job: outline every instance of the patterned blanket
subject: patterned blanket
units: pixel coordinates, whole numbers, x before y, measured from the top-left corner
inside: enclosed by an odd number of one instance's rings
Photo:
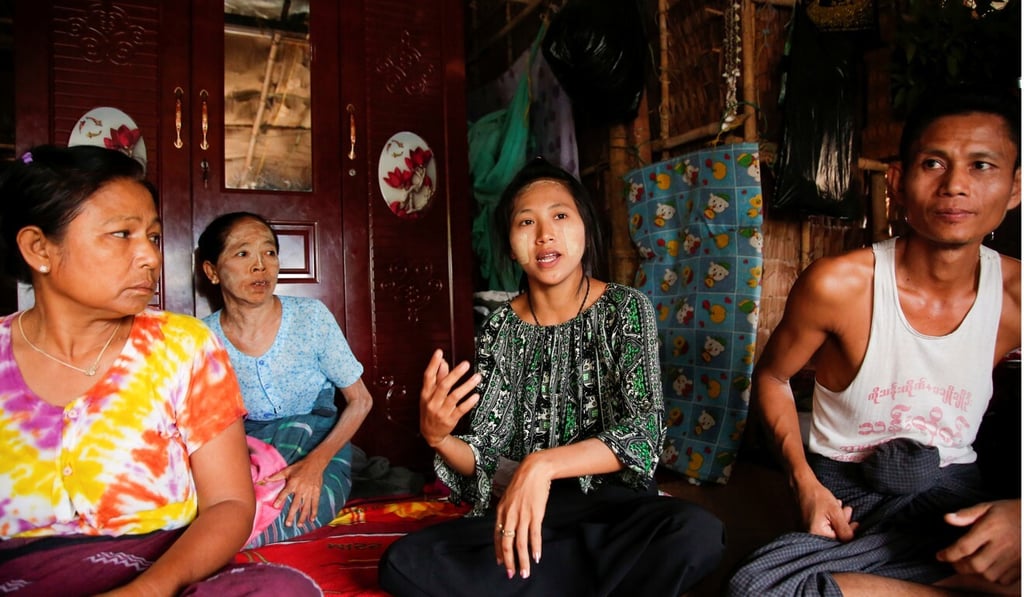
[[[302,571],[318,582],[324,594],[350,597],[383,596],[389,595],[380,589],[377,580],[377,564],[382,554],[391,543],[407,533],[453,518],[463,516],[469,509],[467,505],[455,506],[443,498],[429,495],[383,501],[357,500],[339,511],[338,516],[328,525],[289,541],[241,551],[235,558],[235,562],[273,562],[287,565]]]

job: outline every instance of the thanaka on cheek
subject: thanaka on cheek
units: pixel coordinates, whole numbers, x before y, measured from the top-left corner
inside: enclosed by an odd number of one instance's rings
[[[529,235],[524,232],[513,236],[511,240],[511,244],[513,248],[512,252],[512,256],[515,261],[520,264],[526,264],[530,261],[529,251],[522,248],[529,245],[530,241]]]
[[[582,257],[584,249],[583,243],[579,241],[583,239],[577,239],[571,236],[567,236],[564,242],[569,255],[572,255]]]

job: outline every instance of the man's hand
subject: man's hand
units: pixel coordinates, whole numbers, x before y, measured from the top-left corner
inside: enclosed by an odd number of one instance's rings
[[[987,581],[1003,586],[1019,584],[1021,573],[1021,503],[1019,499],[983,503],[945,515],[947,524],[963,527],[971,527],[962,537],[948,547],[938,552],[937,557],[940,561],[950,563],[959,574],[980,576]]]
[[[799,505],[804,523],[807,525],[807,532],[845,542],[852,540],[858,523],[852,522],[852,508],[848,506],[843,506],[841,500],[837,499],[824,485],[816,482],[813,486],[807,489],[797,491]]]

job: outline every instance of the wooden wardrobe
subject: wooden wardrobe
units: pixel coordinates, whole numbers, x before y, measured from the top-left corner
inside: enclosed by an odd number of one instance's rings
[[[307,43],[308,91],[296,90],[310,109],[302,144],[311,157],[304,190],[239,188],[225,178],[229,133],[225,104],[233,91],[225,76],[226,27],[240,27],[224,15],[230,2],[134,0],[59,0],[48,2],[18,0],[15,9],[16,144],[18,154],[39,143],[66,144],[83,115],[98,106],[118,108],[136,122],[146,146],[147,176],[157,187],[164,230],[164,270],[154,306],[204,317],[213,307],[199,282],[194,253],[197,238],[208,222],[221,213],[240,210],[259,212],[271,221],[282,240],[282,270],[277,293],[317,297],[333,311],[365,371],[362,378],[375,398],[375,407],[354,441],[369,454],[387,457],[392,463],[428,472],[432,453],[418,434],[418,401],[423,369],[433,349],[442,348],[451,360],[472,359],[473,344],[471,226],[472,213],[467,156],[462,2],[455,0],[326,0],[255,2],[281,12],[281,22],[307,9],[306,31],[285,33]],[[431,152],[434,191],[428,206],[412,218],[395,215],[385,199],[380,161],[385,144],[404,132],[424,141]],[[274,37],[263,22],[247,25],[255,37]],[[258,105],[271,110],[272,101],[262,96]]]

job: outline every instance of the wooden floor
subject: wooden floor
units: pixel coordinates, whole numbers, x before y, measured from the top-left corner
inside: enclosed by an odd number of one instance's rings
[[[720,597],[734,567],[749,553],[782,533],[796,528],[799,518],[795,503],[783,473],[771,462],[764,463],[741,459],[735,463],[728,484],[693,486],[685,476],[670,470],[658,470],[657,477],[660,489],[672,495],[701,505],[716,515],[724,522],[726,530],[726,552],[718,569],[687,593],[687,597]]]

